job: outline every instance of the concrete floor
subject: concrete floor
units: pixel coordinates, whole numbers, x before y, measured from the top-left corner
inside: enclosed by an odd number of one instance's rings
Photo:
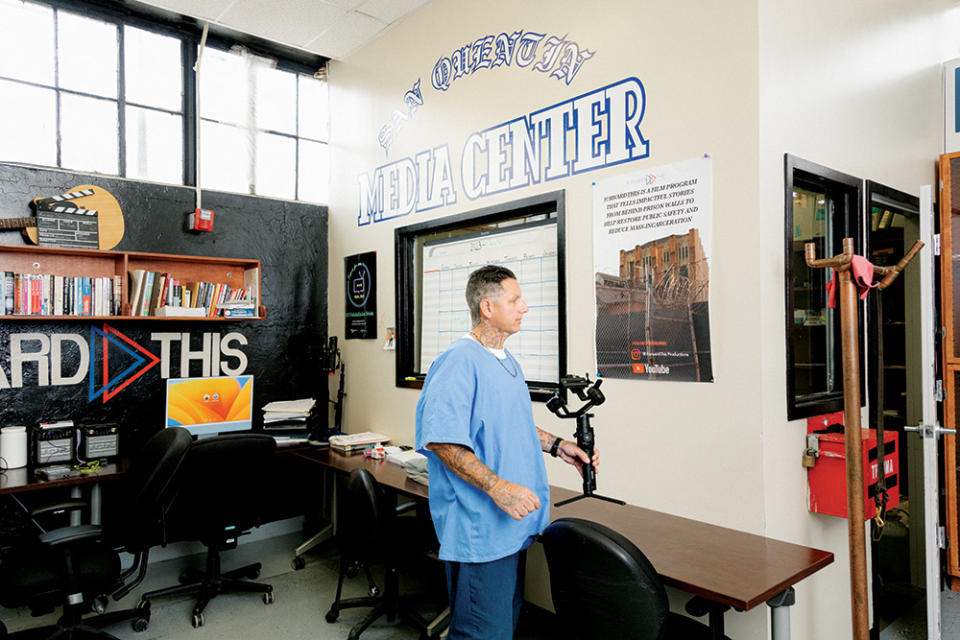
[[[927,640],[926,605],[925,600],[920,600],[910,611],[896,620],[880,632],[880,640]],[[954,640],[960,637],[960,594],[949,590],[941,592],[941,639],[946,640]]]
[[[263,565],[259,580],[274,586],[275,602],[265,606],[259,594],[226,594],[215,597],[204,611],[204,625],[196,630],[191,625],[193,601],[185,598],[169,598],[155,601],[152,606],[150,626],[143,633],[134,632],[128,622],[119,623],[106,629],[121,640],[202,640],[206,639],[255,640],[305,639],[329,640],[346,638],[351,626],[362,619],[368,610],[364,608],[343,610],[337,623],[325,622],[325,615],[335,595],[338,571],[338,559],[335,542],[328,542],[308,553],[306,567],[298,571],[291,570],[292,550],[303,541],[303,534],[293,533],[242,545],[222,555],[223,570],[258,561]],[[143,592],[176,584],[180,572],[185,566],[202,567],[204,558],[198,555],[167,560],[151,564],[145,581],[139,588],[119,602],[111,602],[107,611],[133,608]],[[539,610],[524,611],[516,638],[526,640],[544,640],[558,637],[552,627],[552,617]],[[362,640],[416,640],[420,634],[411,627],[381,618],[362,634]],[[33,619],[26,608],[13,610],[0,608],[0,618],[11,632],[54,622],[58,613]],[[438,565],[412,576],[401,575],[401,590],[421,593],[438,582],[442,589],[443,569]],[[361,575],[344,583],[345,598],[367,595],[366,579]],[[383,587],[382,575],[374,571],[375,580]],[[429,605],[423,614],[433,613]]]
[[[204,627],[197,629],[191,627],[192,599],[170,598],[153,603],[150,627],[142,633],[134,632],[128,622],[115,624],[107,630],[122,640],[196,640],[228,638],[232,640],[281,640],[292,639],[329,640],[346,638],[350,628],[365,615],[366,609],[344,610],[336,623],[329,624],[324,619],[335,593],[338,567],[338,558],[334,542],[327,542],[308,554],[306,568],[294,572],[290,565],[293,550],[304,538],[297,532],[256,541],[223,554],[224,570],[259,560],[263,566],[260,581],[273,584],[276,602],[265,606],[258,594],[229,594],[218,596],[206,607]],[[203,567],[203,555],[167,559],[150,565],[146,580],[139,588],[119,602],[110,602],[109,611],[135,607],[142,592],[175,584],[182,569],[187,566]],[[883,630],[880,635],[881,640],[927,640],[925,604],[922,600],[908,612]],[[516,640],[543,640],[562,637],[562,632],[555,627],[553,617],[531,606],[522,614]],[[946,591],[941,594],[943,617],[942,636],[945,640],[960,638],[960,593]],[[420,635],[413,628],[381,619],[363,634],[363,640],[416,640]],[[54,622],[58,613],[33,619],[27,609],[0,609],[0,618],[11,632]],[[422,571],[419,576],[401,578],[401,589],[421,592],[442,580],[442,570],[427,579]],[[345,582],[344,592],[347,597],[366,595],[366,582],[362,575]],[[375,578],[382,587],[382,577],[375,572]]]

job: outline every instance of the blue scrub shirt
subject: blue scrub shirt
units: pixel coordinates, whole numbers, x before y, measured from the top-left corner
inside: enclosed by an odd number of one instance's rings
[[[458,562],[488,562],[505,557],[527,547],[549,523],[549,487],[540,444],[533,418],[530,396],[520,365],[510,354],[502,365],[494,355],[472,339],[465,338],[456,341],[432,363],[417,405],[416,420],[416,449],[428,457],[430,510],[440,543],[439,557],[443,560]],[[486,493],[456,475],[426,446],[432,443],[453,443],[470,448],[480,460],[501,478],[527,487],[539,497],[541,507],[518,521],[499,508]],[[518,372],[514,378],[507,369]]]

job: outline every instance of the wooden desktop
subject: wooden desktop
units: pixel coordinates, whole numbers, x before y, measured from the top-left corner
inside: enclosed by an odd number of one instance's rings
[[[568,517],[582,518],[604,524],[619,532],[636,544],[650,560],[666,584],[743,612],[770,601],[774,640],[789,638],[789,606],[792,602],[792,585],[834,562],[833,553],[676,516],[632,505],[619,505],[594,499],[583,499],[559,508],[551,506],[551,520]],[[356,468],[367,468],[380,483],[401,494],[418,499],[428,498],[428,488],[408,478],[402,467],[382,460],[373,460],[360,455],[346,456],[324,449],[303,448],[291,451],[294,455],[342,473],[348,473]],[[551,504],[578,494],[573,491],[551,485]]]

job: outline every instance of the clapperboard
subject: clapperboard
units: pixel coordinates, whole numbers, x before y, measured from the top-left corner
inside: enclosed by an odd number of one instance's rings
[[[38,234],[38,244],[51,246],[99,249],[99,228],[98,211],[90,209],[85,209],[70,201],[75,199],[93,195],[93,189],[84,189],[36,200],[34,204],[37,212]]]

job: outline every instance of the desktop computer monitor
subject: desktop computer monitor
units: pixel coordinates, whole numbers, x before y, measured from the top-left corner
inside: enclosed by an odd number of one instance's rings
[[[248,376],[169,379],[167,383],[165,427],[185,427],[193,435],[200,437],[212,436],[224,432],[250,430],[252,426],[252,404],[253,376]]]

